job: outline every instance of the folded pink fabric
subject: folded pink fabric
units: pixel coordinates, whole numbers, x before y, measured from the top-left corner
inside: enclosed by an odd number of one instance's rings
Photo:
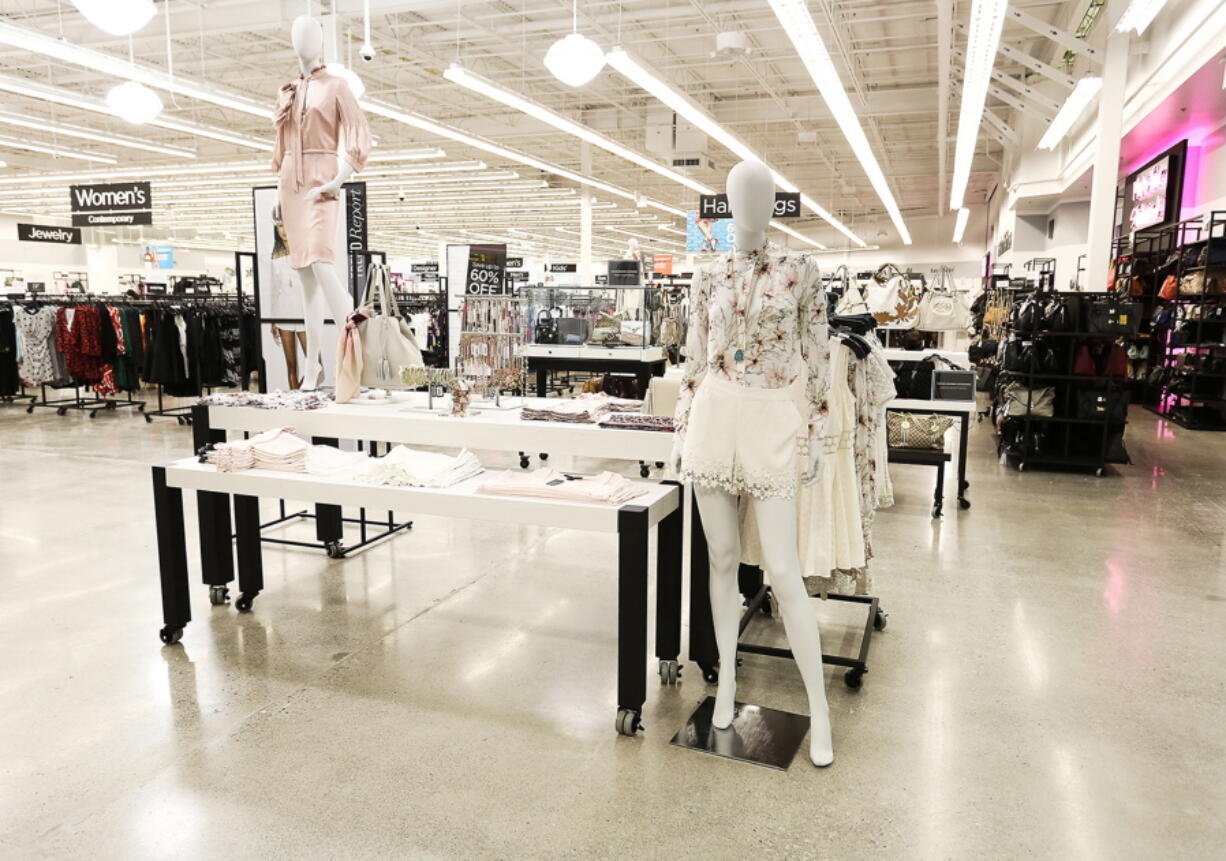
[[[584,476],[573,479],[551,468],[543,467],[530,473],[521,473],[506,471],[497,474],[476,489],[481,494],[527,497],[589,503],[620,505],[645,493],[646,488],[622,476],[606,471],[594,476]]]

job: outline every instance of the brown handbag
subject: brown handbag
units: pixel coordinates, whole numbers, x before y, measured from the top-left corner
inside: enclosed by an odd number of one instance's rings
[[[903,448],[944,450],[944,434],[954,424],[953,417],[937,414],[926,414],[908,413],[889,411],[887,415],[887,440],[889,448]]]

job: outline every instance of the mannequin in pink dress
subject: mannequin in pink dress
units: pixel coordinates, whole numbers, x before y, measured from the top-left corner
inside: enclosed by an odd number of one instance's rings
[[[277,132],[272,165],[278,172],[279,208],[291,249],[291,265],[297,272],[303,288],[307,339],[307,362],[302,389],[316,389],[323,377],[322,359],[324,320],[329,316],[340,326],[353,309],[353,299],[341,284],[336,268],[336,226],[340,213],[339,189],[350,177],[364,166],[371,145],[367,121],[346,82],[322,68],[323,31],[319,23],[309,16],[299,16],[292,25],[292,42],[302,71],[299,77],[281,88],[274,115]]]

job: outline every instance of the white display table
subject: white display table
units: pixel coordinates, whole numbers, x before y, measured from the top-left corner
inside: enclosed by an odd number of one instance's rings
[[[949,401],[897,398],[887,403],[887,410],[903,412],[932,413],[953,416],[959,420],[958,467],[958,502],[961,509],[969,509],[971,504],[966,494],[970,484],[966,477],[967,450],[969,437],[970,416],[976,412],[977,408],[975,401]],[[941,515],[939,499],[934,507],[934,517]]]
[[[667,365],[665,349],[658,347],[604,347],[580,345],[527,344],[522,350],[530,372],[536,373],[536,393],[539,398],[547,396],[547,377],[549,371],[585,371],[595,373],[623,373],[635,375],[638,387],[638,397],[645,397],[650,379],[663,374]]]
[[[158,634],[167,646],[179,642],[191,617],[182,491],[193,490],[234,504],[240,597],[235,607],[247,612],[264,586],[261,552],[259,497],[286,498],[339,507],[343,505],[384,508],[401,512],[583,530],[617,534],[618,704],[616,729],[631,736],[637,731],[646,692],[648,588],[650,530],[658,526],[656,640],[661,680],[670,683],[677,681],[681,626],[683,511],[679,484],[639,482],[645,493],[621,506],[478,494],[475,488],[489,477],[484,474],[447,489],[372,486],[306,474],[259,470],[223,473],[193,457],[152,468],[164,626]]]

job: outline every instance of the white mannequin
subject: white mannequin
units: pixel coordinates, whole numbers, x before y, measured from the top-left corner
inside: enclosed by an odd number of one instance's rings
[[[808,695],[811,717],[810,760],[822,768],[834,761],[818,626],[810,611],[810,599],[804,587],[798,554],[796,500],[789,498],[751,499],[763,553],[763,563],[782,614],[788,639]],[[695,485],[694,490],[708,542],[710,569],[710,600],[720,664],[719,682],[712,722],[720,730],[731,725],[734,715],[736,687],[736,657],[742,604],[737,575],[741,557],[737,497],[727,491]],[[774,180],[768,168],[758,161],[744,161],[734,167],[728,177],[726,189],[735,225],[737,255],[765,246],[765,231],[774,214]],[[819,446],[812,447],[805,481],[815,477]],[[674,469],[680,469],[679,446],[674,453]]]
[[[324,375],[322,352],[324,321],[330,314],[336,325],[342,325],[353,308],[353,299],[342,285],[334,264],[320,261],[296,271],[303,288],[305,324],[307,331],[307,357],[302,386],[303,390],[313,390],[322,382]],[[303,87],[310,88],[309,74],[322,63],[323,33],[320,23],[306,14],[294,20],[291,33],[292,42],[303,76],[308,77]],[[334,196],[345,182],[354,174],[354,167],[338,154],[337,174],[332,181],[310,189],[306,196],[308,201],[323,196]],[[280,219],[280,206],[278,202],[274,217]]]

